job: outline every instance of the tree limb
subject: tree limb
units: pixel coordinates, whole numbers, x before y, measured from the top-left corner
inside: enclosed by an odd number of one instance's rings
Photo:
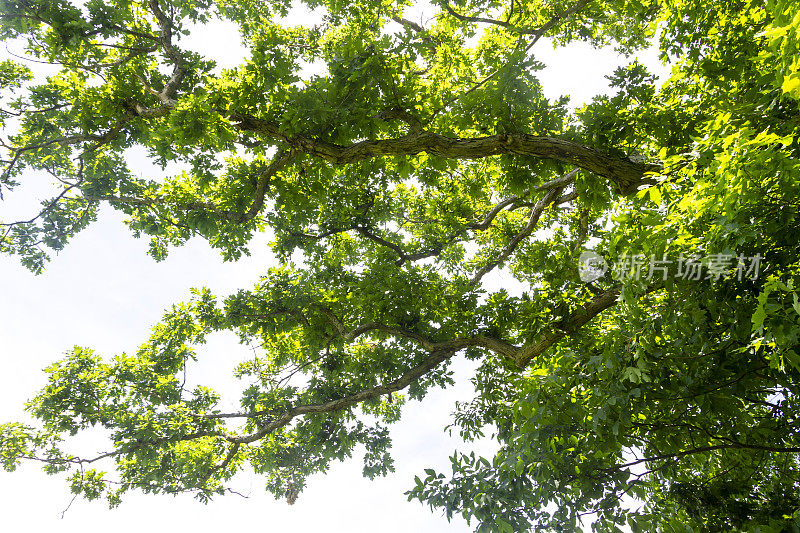
[[[336,164],[349,164],[378,157],[414,155],[424,153],[451,159],[476,159],[505,154],[516,154],[554,160],[570,164],[608,179],[624,194],[635,192],[638,186],[650,182],[644,174],[658,171],[659,166],[634,162],[627,158],[605,154],[594,148],[556,137],[536,136],[522,133],[500,134],[485,137],[469,138],[456,138],[430,132],[415,132],[400,138],[362,141],[344,146],[298,134],[291,135],[282,132],[276,123],[241,113],[231,113],[230,118],[240,130],[256,132],[269,138],[284,141],[299,152],[308,154]]]
[[[612,288],[598,295],[570,316],[553,325],[538,336],[535,341],[522,347],[515,355],[515,362],[519,367],[524,368],[536,357],[565,337],[571,335],[603,311],[616,304],[620,293],[618,288]]]
[[[510,256],[522,240],[528,237],[534,230],[545,208],[556,200],[560,194],[562,186],[551,189],[537,202],[531,210],[528,221],[521,231],[510,241],[497,258],[480,269],[474,276],[471,282],[473,286],[477,285],[483,277]],[[575,169],[567,174],[564,179],[568,182],[574,179],[580,169]]]

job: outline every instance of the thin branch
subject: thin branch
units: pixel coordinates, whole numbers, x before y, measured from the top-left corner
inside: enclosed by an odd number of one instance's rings
[[[226,456],[222,462],[209,470],[201,479],[198,483],[198,487],[204,486],[211,477],[218,472],[223,471],[228,467],[238,452],[242,444],[237,442],[232,444]]]
[[[769,365],[763,362],[762,364],[754,368],[742,372],[737,376],[718,385],[713,388],[701,391],[695,394],[671,397],[654,397],[652,398],[658,401],[675,401],[687,399],[692,399],[716,391],[734,384],[740,381],[751,374],[759,375],[756,373]]]
[[[507,245],[501,252],[497,258],[480,269],[474,276],[471,281],[472,286],[477,285],[484,276],[505,260],[512,254],[519,244],[533,232],[545,208],[558,198],[562,188],[553,188],[548,191],[535,205],[532,209],[527,223],[522,229]],[[562,179],[567,183],[575,178],[579,169],[574,169]]]
[[[174,209],[183,211],[204,210],[212,212],[224,220],[240,223],[244,223],[253,219],[260,211],[264,204],[267,188],[271,179],[295,157],[288,151],[282,151],[274,157],[270,164],[260,175],[254,192],[251,206],[243,214],[221,209],[216,203],[201,201],[172,203],[168,204],[168,200],[162,197],[144,198],[129,196],[113,196],[109,195],[99,196],[84,196],[87,200],[98,201],[107,201],[111,203],[145,206],[168,205]]]
[[[672,459],[678,459],[690,455],[712,451],[728,449],[749,449],[782,453],[800,453],[800,447],[796,446],[792,447],[773,447],[758,445],[752,445],[735,441],[725,444],[703,446],[672,453],[659,454],[654,456],[647,457],[613,467],[598,469],[605,472],[616,471],[643,463],[651,462],[659,460]]]
[[[340,411],[362,402],[404,389],[413,382],[429,372],[444,361],[448,360],[456,354],[455,350],[448,351],[444,350],[432,354],[420,364],[406,372],[398,378],[388,383],[364,390],[342,398],[318,404],[298,406],[287,411],[267,424],[260,430],[250,434],[238,436],[226,436],[228,441],[236,443],[250,443],[260,440],[276,430],[288,424],[297,416],[309,414],[319,414]],[[260,415],[248,415],[251,417]]]
[[[406,262],[412,262],[439,255],[443,251],[444,247],[456,241],[470,230],[483,231],[489,228],[496,217],[502,210],[510,206],[515,206],[532,191],[528,189],[518,196],[513,196],[499,202],[481,220],[467,224],[443,238],[440,243],[426,250],[410,253],[401,246],[376,235],[371,229],[363,225],[355,224],[345,227],[334,227],[318,233],[292,232],[293,236],[316,241],[347,231],[354,230],[366,238],[380,245],[395,251],[399,255],[395,265],[400,266]],[[562,187],[574,178],[568,174],[545,183],[532,189],[536,191],[552,189],[556,187]]]
[[[732,438],[719,435],[713,433],[706,428],[695,424],[687,423],[665,424],[657,424],[639,423],[633,422],[633,426],[647,427],[655,431],[676,428],[686,429],[690,430],[689,434],[691,435],[691,430],[695,430],[704,434],[711,440],[723,441],[729,443],[732,447],[782,453],[800,453],[800,446],[771,446],[763,444],[746,443]]]
[[[574,14],[588,4],[592,0],[579,0],[570,8],[553,16],[548,22],[539,28],[534,30],[525,30],[519,29],[501,21],[479,17],[468,17],[458,14],[450,7],[449,3],[445,2],[445,8],[451,15],[462,20],[470,20],[474,22],[481,22],[501,25],[519,34],[520,38],[515,45],[512,54],[519,50],[523,43],[524,35],[533,35],[533,39],[524,47],[525,54],[551,29],[560,23],[561,20]],[[467,90],[453,97],[433,112],[434,116],[451,105],[458,100],[480,88],[500,73],[508,65],[502,64],[493,71],[487,75]]]
[[[446,10],[450,15],[463,22],[484,23],[497,25],[513,32],[526,35],[539,33],[537,29],[525,28],[518,27],[508,21],[508,19],[504,21],[483,17],[473,16],[469,16],[459,13],[453,9],[449,2],[444,2],[444,6]]]
[[[90,459],[85,459],[74,456],[67,458],[52,459],[39,457],[34,455],[22,455],[19,457],[26,459],[49,464],[65,464],[67,463],[79,465],[84,464],[90,464],[107,458],[114,457],[123,453],[119,450],[105,453]]]
[[[277,172],[281,170],[294,159],[294,154],[290,150],[285,150],[278,153],[267,168],[259,177],[254,194],[254,200],[247,212],[243,213],[239,219],[239,222],[245,222],[254,218],[260,211],[264,203],[268,185]]]

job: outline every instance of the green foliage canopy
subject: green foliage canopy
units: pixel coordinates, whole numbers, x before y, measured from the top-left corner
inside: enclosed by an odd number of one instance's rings
[[[205,288],[168,312],[136,354],[105,358],[79,346],[48,369],[48,383],[27,405],[41,425],[0,425],[0,461],[10,471],[23,460],[42,461],[49,473],[69,471],[72,492],[118,504],[124,492],[194,493],[204,501],[222,492],[246,462],[266,477],[268,490],[293,502],[310,476],[365,445],[365,476],[380,476],[393,468],[387,426],[399,418],[404,401],[451,383],[448,367],[456,356],[478,361],[475,399],[458,404],[453,423],[468,448],[452,457],[452,473],[427,472],[407,494],[453,515],[460,513],[482,531],[573,530],[588,513],[597,531],[615,531],[624,523],[636,531],[782,531],[800,527],[800,348],[799,258],[800,16],[791,0],[713,2],[637,0],[481,0],[433,1],[434,17],[423,25],[406,18],[414,5],[371,0],[302,2],[315,16],[313,25],[288,26],[291,2],[248,0],[88,0],[79,7],[64,0],[0,0],[0,37],[24,43],[27,56],[59,66],[56,73],[40,81],[22,61],[0,61],[1,195],[25,186],[26,172],[45,171],[53,177],[54,193],[28,221],[3,220],[0,249],[39,273],[52,253],[94,220],[103,202],[123,212],[135,236],[148,236],[156,260],[194,236],[206,239],[229,261],[246,254],[253,234],[271,228],[278,265],[254,287],[220,299]],[[579,41],[614,46],[631,59],[610,76],[615,96],[600,96],[578,110],[544,96],[537,75],[542,37],[560,46]],[[213,388],[184,389],[181,374],[206,336],[227,329],[262,348],[235,371],[248,384],[238,412],[221,412]],[[228,71],[182,46],[182,38],[219,18],[235,22],[252,55]],[[90,427],[104,427],[111,435],[110,452],[92,458],[68,453],[69,436]],[[579,278],[578,257],[587,246],[624,269],[586,283]],[[146,180],[128,170],[125,152],[142,146],[155,163],[184,171]],[[634,55],[655,38],[673,74],[661,87]],[[467,451],[488,425],[494,427],[501,450],[491,459]],[[489,290],[485,276],[499,267],[522,283],[522,291]],[[680,267],[703,265],[695,277],[679,271]],[[653,276],[656,260],[671,265]]]

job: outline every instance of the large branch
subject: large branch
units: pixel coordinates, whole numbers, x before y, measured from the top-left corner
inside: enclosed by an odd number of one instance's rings
[[[414,332],[377,323],[370,323],[348,330],[334,314],[322,306],[316,305],[334,326],[338,333],[347,341],[352,341],[365,334],[376,331],[417,342],[431,354],[423,361],[406,371],[399,377],[387,383],[363,390],[344,397],[317,404],[300,405],[278,414],[272,409],[248,412],[203,414],[198,416],[205,419],[274,417],[256,432],[243,435],[232,435],[209,431],[207,435],[223,436],[228,442],[246,444],[260,440],[276,430],[287,425],[296,417],[309,414],[320,414],[339,411],[368,400],[401,390],[428,373],[463,349],[471,347],[482,347],[503,356],[523,368],[535,357],[566,336],[571,335],[598,314],[616,303],[619,293],[619,289],[612,289],[600,295],[543,334],[534,343],[517,347],[495,338],[483,336],[466,337],[434,342]]]
[[[567,140],[546,136],[536,136],[522,133],[500,134],[485,137],[469,138],[452,137],[430,132],[415,132],[399,138],[363,141],[343,146],[300,134],[291,135],[282,132],[276,123],[240,113],[233,113],[229,116],[240,130],[255,132],[266,137],[283,141],[297,150],[336,164],[348,164],[378,157],[415,155],[425,153],[451,159],[476,159],[505,154],[516,154],[554,160],[570,164],[608,179],[624,194],[634,193],[639,185],[650,182],[644,174],[658,171],[658,165],[637,163],[625,157],[609,155],[596,149]]]
[[[271,409],[247,412],[196,414],[198,419],[269,418],[268,422],[252,433],[241,435],[232,434],[217,430],[202,430],[178,436],[164,436],[149,440],[134,440],[116,450],[88,460],[75,458],[60,459],[59,462],[85,463],[119,455],[146,444],[165,444],[178,441],[188,441],[210,436],[223,438],[236,446],[230,450],[222,464],[214,468],[214,472],[224,468],[238,450],[239,445],[252,443],[262,439],[277,430],[287,425],[298,416],[335,412],[403,389],[464,349],[470,347],[482,347],[519,362],[522,358],[539,353],[557,341],[553,340],[546,346],[542,343],[518,348],[498,339],[479,336],[435,342],[408,331],[375,323],[367,324],[348,330],[333,313],[321,306],[317,305],[334,325],[341,336],[350,341],[370,332],[376,331],[413,340],[421,344],[431,355],[392,381],[321,403],[300,405],[278,413]],[[572,333],[604,309],[614,304],[618,293],[616,288],[596,298],[567,320],[567,325],[559,338]]]
[[[109,457],[114,457],[146,444],[160,445],[180,441],[188,441],[210,436],[222,438],[234,445],[221,464],[213,467],[206,479],[227,466],[238,451],[240,445],[259,441],[275,431],[290,424],[298,416],[337,412],[359,404],[403,389],[464,349],[470,347],[482,347],[501,355],[523,367],[534,357],[562,338],[573,333],[599,313],[615,303],[618,295],[618,289],[612,289],[597,297],[564,321],[558,334],[552,335],[545,334],[539,342],[521,347],[516,347],[498,339],[482,336],[459,338],[436,342],[410,331],[377,323],[370,323],[348,330],[334,314],[321,305],[315,305],[328,319],[343,338],[350,342],[365,334],[375,331],[412,340],[420,344],[430,355],[392,381],[321,403],[299,405],[278,413],[273,409],[245,412],[196,414],[196,418],[205,420],[237,418],[260,419],[264,422],[257,431],[242,435],[232,434],[218,429],[198,431],[178,436],[164,436],[149,440],[135,440],[114,451],[89,460],[74,458],[58,461],[78,463],[90,462]]]

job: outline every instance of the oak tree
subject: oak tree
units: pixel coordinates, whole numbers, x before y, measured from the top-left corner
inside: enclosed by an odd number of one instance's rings
[[[452,457],[452,472],[426,471],[407,495],[472,521],[478,531],[573,530],[588,513],[596,531],[614,531],[624,523],[636,531],[790,530],[800,528],[800,349],[799,252],[800,17],[792,0],[671,1],[651,0],[432,0],[432,17],[419,22],[412,2],[302,0],[312,17],[306,24],[288,25],[289,0],[0,0],[0,37],[24,44],[26,58],[1,61],[0,195],[25,187],[28,173],[41,170],[52,176],[52,195],[27,220],[2,220],[0,247],[36,273],[108,204],[125,214],[133,235],[149,238],[156,260],[192,238],[204,238],[229,261],[246,254],[253,235],[270,228],[281,265],[270,269],[256,286],[218,297],[204,288],[170,310],[135,354],[100,354],[79,346],[48,368],[48,381],[26,408],[41,423],[0,425],[0,461],[11,471],[22,461],[39,461],[49,473],[69,472],[71,491],[117,504],[127,491],[194,494],[204,500],[225,492],[233,475],[247,464],[265,476],[268,491],[294,502],[309,477],[363,444],[365,476],[384,475],[392,466],[387,426],[400,418],[404,402],[451,383],[448,369],[454,358],[474,359],[476,396],[457,404],[452,426],[464,439],[464,451]],[[567,99],[547,99],[538,80],[537,49],[577,42],[614,47],[629,61],[609,75],[614,93],[574,110]],[[186,390],[181,376],[206,336],[224,329],[261,348],[235,370],[247,386],[236,412],[221,412],[213,385]],[[251,55],[235,68],[222,70],[181,43],[221,18],[235,23]],[[90,457],[69,452],[69,437],[89,427],[105,428],[111,437],[107,453]],[[143,147],[154,163],[181,171],[143,179],[128,168],[126,150]],[[661,85],[635,55],[655,41],[673,72]],[[499,453],[479,458],[468,448],[488,425],[495,429]],[[489,289],[486,275],[501,269],[521,282],[522,290]],[[581,269],[587,250],[613,269]],[[56,66],[47,79],[33,75],[31,60]]]

